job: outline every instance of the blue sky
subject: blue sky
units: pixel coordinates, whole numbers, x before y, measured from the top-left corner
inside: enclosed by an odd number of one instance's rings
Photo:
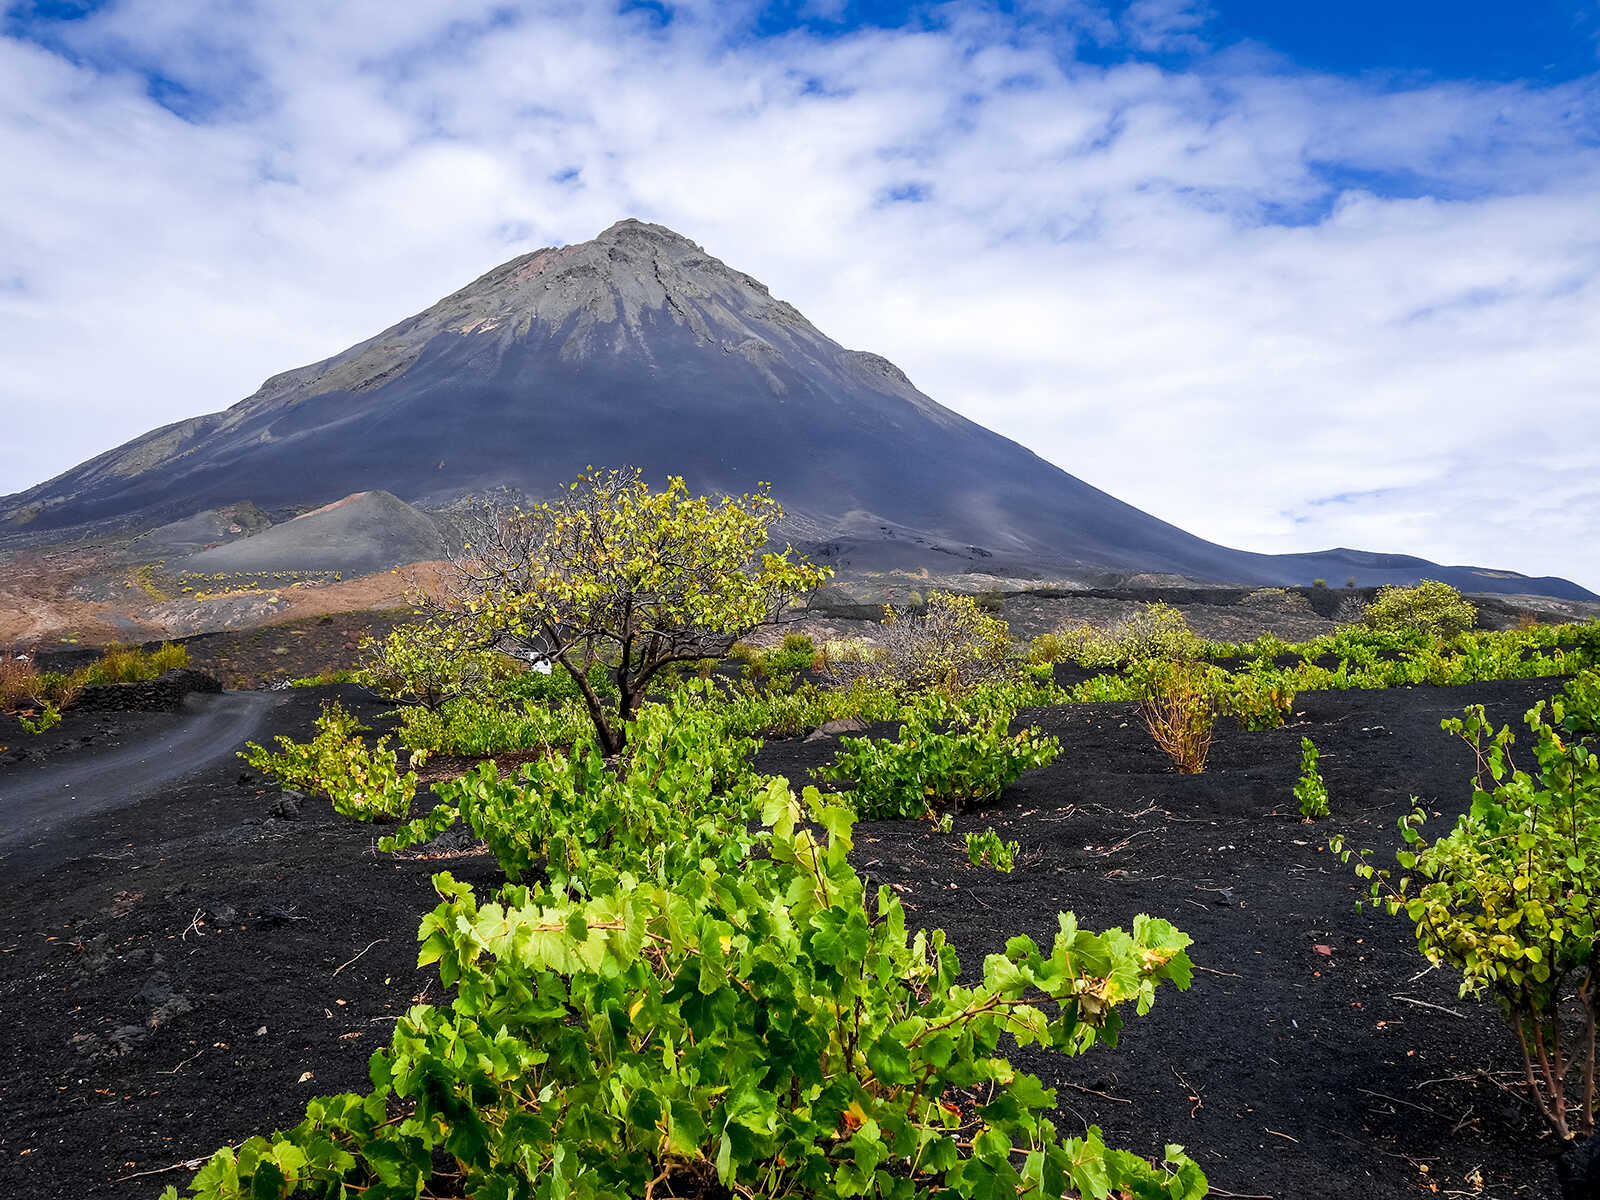
[[[1596,68],[1596,42],[1600,35],[1600,7],[1587,0],[1419,0],[1346,0],[1338,4],[1313,4],[1266,0],[1222,0],[1204,5],[1184,6],[1195,15],[1194,25],[1212,44],[1256,43],[1302,68],[1351,75],[1380,72],[1411,78],[1561,82],[1592,74]],[[801,28],[813,33],[840,35],[866,27],[895,28],[916,20],[937,21],[940,6],[898,2],[823,4],[793,2],[767,5],[757,24],[765,34]],[[1137,52],[1114,34],[1099,40],[1086,53],[1099,59]],[[1029,5],[1003,5],[1002,9],[1027,21]],[[1125,14],[1131,6],[1121,2],[1106,9],[1110,16]],[[1073,20],[1072,5],[1063,23],[1089,24]]]
[[[561,0],[433,2],[12,3],[0,24],[0,213],[0,493],[23,488],[150,427],[235,403],[272,373],[331,354],[420,309],[497,262],[540,245],[584,239],[628,214],[666,223],[765,283],[845,344],[886,354],[929,394],[1131,503],[1224,543],[1271,551],[1351,545],[1572,577],[1600,589],[1600,448],[1553,431],[1583,428],[1600,408],[1600,231],[1600,0],[1391,4],[1053,0],[928,5],[711,2],[610,6]]]

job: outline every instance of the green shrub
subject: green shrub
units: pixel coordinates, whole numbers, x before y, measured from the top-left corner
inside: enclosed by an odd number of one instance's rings
[[[1308,820],[1330,816],[1329,794],[1319,771],[1319,754],[1310,737],[1302,737],[1301,774],[1293,790],[1301,815]]]
[[[441,803],[379,844],[382,850],[397,850],[428,841],[462,820],[488,845],[509,880],[518,881],[541,867],[553,888],[578,891],[593,888],[597,879],[612,880],[625,871],[654,878],[671,878],[712,859],[733,870],[752,844],[745,828],[768,781],[751,773],[748,762],[757,745],[753,740],[728,737],[718,714],[692,686],[687,684],[668,704],[648,704],[628,727],[625,753],[610,763],[600,755],[591,734],[579,739],[571,752],[524,764],[515,776],[502,777],[491,761],[461,779],[434,785]]]
[[[700,870],[666,884],[623,878],[615,890],[569,901],[511,886],[487,904],[447,874],[434,877],[441,904],[422,921],[420,963],[436,965],[451,1007],[413,1006],[371,1064],[372,1094],[315,1098],[293,1130],[220,1150],[189,1186],[203,1200],[310,1195],[537,1197],[610,1200],[656,1195],[735,1195],[754,1200],[860,1197],[895,1200],[1134,1196],[1197,1200],[1208,1190],[1201,1169],[1170,1145],[1161,1166],[1106,1146],[1097,1127],[1067,1138],[1049,1120],[1056,1094],[997,1055],[1002,1046],[1040,1044],[1071,1056],[1118,1043],[1125,1010],[1148,1011],[1160,985],[1189,986],[1188,937],[1164,921],[1137,916],[1130,931],[1086,932],[1065,912],[1049,954],[1027,937],[1012,937],[966,985],[941,931],[909,933],[904,907],[888,887],[872,895],[850,864],[851,815],[808,792],[804,809],[780,786],[766,802],[770,851],[734,871]]]
[[[472,632],[461,625],[427,620],[397,627],[382,638],[365,637],[358,647],[362,657],[359,680],[385,698],[436,710],[459,697],[487,694],[496,678],[509,672],[509,660],[475,641]]]
[[[426,760],[426,750],[411,753],[411,769],[400,775],[395,752],[388,748],[386,735],[369,750],[359,735],[367,730],[337,702],[326,704],[316,722],[317,734],[309,744],[298,744],[282,734],[275,739],[279,749],[276,755],[253,741],[238,755],[251,766],[295,789],[326,794],[337,812],[361,820],[389,820],[407,817],[418,783],[415,768]]]
[[[986,828],[980,833],[970,832],[964,835],[964,842],[970,864],[974,866],[987,866],[1001,873],[1010,873],[1013,869],[1016,854],[1019,848],[1016,842],[1003,842],[994,828]]]
[[[52,702],[45,702],[41,711],[37,717],[33,719],[20,715],[16,718],[20,726],[27,732],[34,735],[39,735],[60,724],[62,717],[61,709]]]
[[[352,684],[362,682],[361,672],[350,669],[328,669],[315,676],[302,677],[291,681],[289,685],[292,688],[303,688],[325,686],[340,684]]]
[[[1005,786],[1031,768],[1047,765],[1061,752],[1059,742],[1032,729],[1009,735],[1010,712],[1003,710],[989,714],[957,717],[947,730],[938,730],[928,709],[912,708],[897,739],[843,738],[833,763],[814,772],[816,779],[848,786],[849,801],[868,820],[930,816],[943,807],[957,809],[997,798]]]
[[[1112,626],[1105,628],[1082,624],[1055,631],[1047,641],[1036,639],[1029,649],[1040,656],[1033,661],[1072,661],[1086,668],[1123,668],[1154,659],[1181,660],[1199,657],[1203,643],[1190,631],[1180,609],[1155,601]]]
[[[1595,1031],[1600,1009],[1595,940],[1600,881],[1600,761],[1584,739],[1562,735],[1575,716],[1580,724],[1600,723],[1600,709],[1593,704],[1600,682],[1588,680],[1551,702],[1548,722],[1543,701],[1524,717],[1534,739],[1535,774],[1513,768],[1507,751],[1515,739],[1509,726],[1494,732],[1481,705],[1442,725],[1472,747],[1478,766],[1471,807],[1450,832],[1429,843],[1421,832],[1427,815],[1419,807],[1399,821],[1406,848],[1396,854],[1401,877],[1370,865],[1370,851],[1359,852],[1356,873],[1371,881],[1371,900],[1413,923],[1419,951],[1434,965],[1448,965],[1462,974],[1461,994],[1489,994],[1518,1037],[1529,1093],[1560,1139],[1588,1135],[1595,1130]],[[1575,998],[1578,1019],[1561,1020],[1568,997]],[[1335,837],[1329,847],[1348,862],[1344,839]]]
[[[587,736],[590,719],[580,702],[572,700],[548,706],[527,700],[513,702],[468,696],[455,699],[437,710],[409,706],[399,711],[398,742],[410,749],[473,756],[568,746]]]
[[[792,632],[785,635],[781,645],[767,653],[766,658],[769,672],[775,675],[787,675],[812,668],[817,656],[817,649],[812,639],[808,635]]]
[[[1427,580],[1413,587],[1383,586],[1366,610],[1363,620],[1369,628],[1380,631],[1414,630],[1430,637],[1449,641],[1475,627],[1477,611],[1475,606],[1463,598],[1458,590],[1442,582]]]
[[[1281,727],[1292,710],[1296,694],[1290,676],[1263,663],[1257,663],[1249,670],[1228,675],[1220,687],[1220,711],[1235,719],[1242,728],[1253,731],[1269,730]]]

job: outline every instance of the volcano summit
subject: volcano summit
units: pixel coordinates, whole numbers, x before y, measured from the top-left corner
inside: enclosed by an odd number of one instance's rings
[[[247,501],[278,516],[323,505],[351,493],[381,491],[426,509],[502,485],[540,497],[590,465],[637,465],[652,482],[679,473],[696,492],[744,492],[767,480],[790,514],[786,535],[812,553],[846,568],[911,567],[1108,581],[1144,573],[1240,584],[1307,584],[1315,577],[1380,585],[1436,577],[1468,591],[1589,596],[1573,583],[1356,551],[1270,556],[1218,547],[1122,503],[926,397],[888,360],[840,346],[762,285],[665,227],[625,219],[587,243],[535,251],[505,263],[430,308],[331,358],[272,377],[254,395],[226,410],[158,429],[0,503],[0,542],[144,529]]]

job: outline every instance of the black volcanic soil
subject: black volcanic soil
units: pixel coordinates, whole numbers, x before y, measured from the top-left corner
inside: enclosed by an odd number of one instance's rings
[[[1438,721],[1477,701],[1508,722],[1558,685],[1532,682],[1301,695],[1296,725],[1270,734],[1220,731],[1205,775],[1185,778],[1167,770],[1127,705],[1078,706],[1029,714],[1064,743],[1058,762],[1017,782],[991,811],[963,815],[950,836],[911,822],[859,826],[857,865],[899,891],[917,921],[946,928],[971,969],[1015,932],[1049,942],[1058,909],[1071,908],[1091,928],[1127,922],[1141,910],[1166,916],[1194,937],[1195,985],[1185,995],[1164,988],[1151,1015],[1129,1021],[1121,1048],[1071,1060],[1029,1051],[1017,1060],[1059,1089],[1062,1128],[1101,1124],[1110,1142],[1150,1154],[1178,1141],[1205,1167],[1217,1195],[1261,1197],[1548,1196],[1556,1191],[1549,1144],[1531,1111],[1478,1077],[1484,1070],[1508,1080],[1516,1065],[1508,1036],[1491,1010],[1458,998],[1447,975],[1425,972],[1403,922],[1356,910],[1357,881],[1320,849],[1329,830],[1347,829],[1358,844],[1393,845],[1393,823],[1414,794],[1449,818],[1467,802],[1468,752],[1438,731]],[[433,970],[416,970],[414,934],[439,868],[488,888],[498,872],[484,855],[401,862],[374,852],[375,830],[341,819],[315,799],[290,817],[273,791],[228,766],[72,828],[63,863],[21,852],[0,861],[0,1011],[9,1051],[0,1061],[0,1196],[150,1197],[189,1174],[159,1169],[296,1120],[311,1094],[365,1087],[366,1060],[415,996],[440,997]],[[1290,795],[1302,733],[1318,742],[1335,817],[1312,826],[1300,823]],[[967,865],[959,834],[988,825],[1022,844],[1018,870],[1005,876]],[[275,730],[303,736],[324,697],[334,693],[369,718],[378,714],[355,688],[292,691],[271,717]],[[797,779],[829,757],[831,743],[769,742],[759,764]]]

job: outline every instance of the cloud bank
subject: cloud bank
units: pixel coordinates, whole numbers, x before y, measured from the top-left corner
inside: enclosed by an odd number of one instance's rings
[[[776,29],[762,10],[727,3],[606,10],[590,4],[166,4],[128,0],[74,16],[14,8],[0,29],[0,407],[0,493],[22,489],[151,427],[235,403],[270,374],[326,356],[429,304],[502,260],[544,244],[584,240],[623,215],[663,222],[765,282],[844,344],[889,356],[930,395],[1116,496],[1214,541],[1267,552],[1355,546],[1600,582],[1600,86],[1595,75],[1555,86],[1317,75],[1250,43],[1211,44],[1204,10],[1172,0],[1144,0],[1113,13],[1085,2],[1000,9],[960,2],[917,11],[895,28],[844,28],[825,6]]]

